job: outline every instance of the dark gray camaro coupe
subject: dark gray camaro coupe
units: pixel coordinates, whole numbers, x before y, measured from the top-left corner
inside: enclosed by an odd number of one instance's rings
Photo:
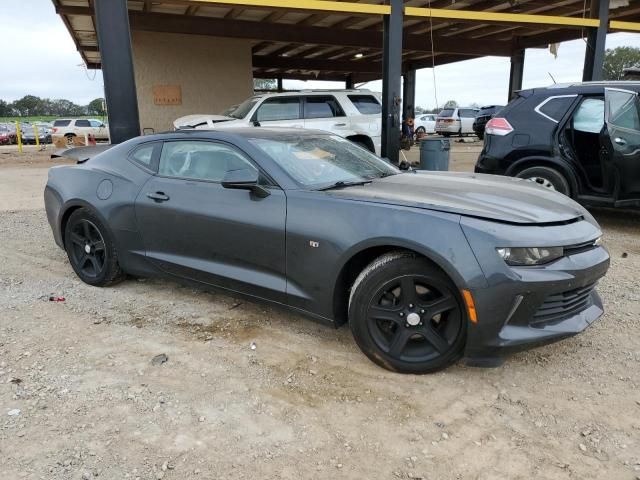
[[[51,167],[45,193],[46,210],[56,243],[67,251],[72,268],[86,284],[108,286],[126,275],[160,276],[217,288],[279,304],[336,326],[348,321],[358,345],[369,358],[386,368],[399,372],[424,373],[444,368],[463,356],[477,364],[498,364],[503,353],[555,341],[580,332],[604,313],[594,285],[608,271],[609,255],[600,244],[601,231],[590,213],[569,198],[520,179],[470,174],[403,172],[344,139],[318,132],[253,128],[220,132],[188,131],[140,137],[113,147],[79,165]]]

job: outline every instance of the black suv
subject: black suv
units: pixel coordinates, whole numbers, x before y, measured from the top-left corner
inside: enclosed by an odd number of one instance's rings
[[[485,143],[475,168],[476,173],[498,174],[528,179],[572,197],[581,203],[592,206],[640,207],[640,102],[638,97],[640,82],[588,82],[576,84],[559,85],[522,91],[485,126]]]
[[[473,124],[473,129],[478,138],[482,140],[484,136],[486,123],[501,110],[503,106],[492,105],[490,106],[483,106],[477,114],[475,120]]]

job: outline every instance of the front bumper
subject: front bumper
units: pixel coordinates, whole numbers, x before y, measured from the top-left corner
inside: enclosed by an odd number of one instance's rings
[[[472,292],[478,314],[478,323],[469,325],[465,356],[471,364],[489,365],[499,363],[503,355],[555,342],[582,332],[603,314],[603,304],[595,288],[599,279],[605,275],[609,267],[609,255],[604,247],[596,247],[577,249],[557,261],[539,267],[510,267],[495,252],[494,242],[490,247],[481,247],[480,242],[489,240],[480,236],[492,236],[514,228],[533,228],[528,242],[536,242],[537,235],[543,236],[537,240],[540,245],[549,244],[549,239],[561,246],[579,245],[599,237],[601,233],[595,222],[585,220],[568,225],[540,227],[527,227],[507,225],[497,225],[491,233],[481,233],[472,226],[481,220],[470,219],[463,228],[490,285]]]

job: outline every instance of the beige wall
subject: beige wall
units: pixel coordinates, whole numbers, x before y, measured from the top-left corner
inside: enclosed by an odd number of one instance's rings
[[[230,106],[241,102],[252,94],[252,74],[251,41],[202,36],[136,31],[132,31],[132,41],[134,60],[135,77],[137,89],[141,128],[153,128],[157,132],[173,129],[172,123],[176,118],[190,114],[217,114]],[[157,85],[181,85],[182,104],[168,106],[154,105],[153,87]]]

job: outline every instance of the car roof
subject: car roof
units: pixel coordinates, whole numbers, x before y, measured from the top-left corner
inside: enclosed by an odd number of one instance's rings
[[[521,91],[528,92],[536,94],[540,93],[549,94],[550,92],[554,95],[584,94],[601,93],[604,88],[610,88],[629,89],[636,91],[640,91],[640,81],[594,81],[590,82],[585,82],[563,83],[555,84],[544,87],[540,87]]]
[[[330,132],[324,131],[282,127],[237,127],[235,128],[227,128],[219,130],[191,129],[183,129],[139,137],[138,138],[142,140],[157,140],[185,138],[194,137],[216,139],[233,139],[234,137],[249,138],[263,138],[268,139],[291,135],[302,137],[331,136]]]

